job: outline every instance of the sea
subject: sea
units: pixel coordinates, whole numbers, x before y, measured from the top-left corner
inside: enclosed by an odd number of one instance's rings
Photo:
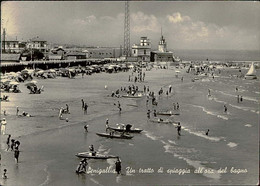
[[[174,55],[179,57],[180,59],[188,61],[206,61],[207,59],[210,61],[226,61],[224,62],[239,61],[243,62],[246,61],[260,61],[260,50],[188,50],[172,49],[169,51],[173,51]]]
[[[260,88],[259,83],[260,73],[257,69],[258,80],[247,80],[236,77],[242,73],[235,69],[224,67],[218,70],[214,76],[197,76],[192,73],[187,73],[187,68],[168,67],[164,69],[155,68],[148,70],[142,69],[145,74],[145,81],[135,83],[127,79],[132,75],[132,71],[115,73],[99,73],[84,77],[78,76],[73,79],[58,77],[54,79],[36,79],[38,86],[44,86],[44,93],[31,95],[23,82],[19,84],[22,94],[4,93],[9,96],[10,102],[1,102],[1,113],[6,110],[7,116],[0,115],[7,119],[6,134],[11,134],[13,139],[21,141],[19,164],[14,163],[13,152],[6,150],[6,141],[7,135],[1,135],[1,172],[6,168],[8,179],[0,179],[0,184],[7,186],[11,185],[42,186],[47,185],[58,186],[62,185],[125,186],[204,185],[257,185],[259,176],[259,104]],[[80,160],[75,154],[81,152],[85,152],[92,143],[96,151],[100,153],[119,156],[122,163],[122,175],[115,174],[115,159],[103,160],[88,160],[87,174],[76,174],[75,170]],[[108,118],[110,126],[116,127],[121,123],[132,125],[143,130],[140,134],[134,134],[133,139],[128,140],[103,138],[96,135],[97,132],[105,132],[105,122]],[[112,92],[131,85],[138,86],[141,91],[144,85],[154,92],[158,101],[158,105],[146,104],[146,96],[140,99],[120,98],[111,97]],[[150,122],[147,116],[147,110],[165,111],[173,110],[177,101],[180,106],[179,115],[167,116],[159,116],[163,119],[173,120],[182,124],[181,137],[177,135],[176,124],[163,124]],[[58,119],[59,108],[64,107],[69,104],[70,114],[64,114],[62,120]],[[16,117],[16,111],[18,105],[20,112],[25,111],[34,117]],[[81,106],[81,98],[88,104],[88,112],[85,116]],[[166,92],[171,84],[173,91],[167,97]],[[246,59],[241,57],[232,60],[257,60],[257,58]],[[213,59],[212,55],[205,53],[205,58]],[[249,68],[241,68],[243,75],[247,72]],[[119,100],[122,110],[120,114],[117,106]],[[84,125],[89,125],[88,132],[84,132]],[[238,95],[244,97],[242,102],[237,99]],[[158,91],[163,88],[163,95],[159,96]],[[227,105],[227,113],[224,112],[224,105]],[[197,60],[196,54],[192,59]],[[208,129],[210,134],[205,135]],[[195,76],[197,80],[191,81]],[[204,59],[198,55],[198,59]],[[221,60],[217,57],[213,60]],[[230,58],[226,54],[226,59]],[[154,118],[152,113],[150,118]],[[191,59],[187,56],[186,60]]]

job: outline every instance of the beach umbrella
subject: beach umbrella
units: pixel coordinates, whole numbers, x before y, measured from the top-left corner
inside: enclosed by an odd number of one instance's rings
[[[37,85],[31,82],[28,83],[26,83],[25,86],[35,86]]]
[[[42,74],[46,72],[43,70],[41,70],[36,73],[38,74]]]
[[[55,73],[56,71],[53,69],[49,69],[49,72]]]
[[[15,81],[12,81],[8,84],[13,85],[19,85],[19,83]]]
[[[2,78],[1,83],[6,84],[7,84],[11,82],[11,80],[7,79],[3,79]]]
[[[37,81],[35,80],[33,80],[29,83],[32,83],[37,84]]]
[[[29,70],[25,69],[20,72],[22,73],[28,73],[28,71]]]

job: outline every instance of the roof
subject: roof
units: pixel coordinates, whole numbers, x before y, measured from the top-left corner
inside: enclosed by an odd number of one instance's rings
[[[56,59],[58,60],[62,58],[62,56],[60,55],[49,55],[49,60]]]
[[[173,52],[167,51],[169,52],[163,52],[156,50],[158,51],[153,51],[151,52],[157,54],[162,55],[173,55]]]
[[[80,52],[76,52],[75,51],[67,53],[67,56],[77,56],[82,55],[86,56],[86,53]]]
[[[6,42],[14,42],[19,43],[19,41],[15,40],[7,40],[4,42],[8,43]],[[3,41],[2,40],[2,42],[3,42]]]
[[[40,39],[37,35],[37,37],[35,37],[29,40],[33,42],[38,42],[36,41],[40,42],[38,41],[46,42],[47,42],[47,41],[41,38]]]
[[[21,54],[1,54],[1,61],[20,61]]]

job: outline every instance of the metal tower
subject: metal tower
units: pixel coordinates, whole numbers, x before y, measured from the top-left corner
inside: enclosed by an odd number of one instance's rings
[[[127,57],[131,56],[130,40],[130,23],[129,8],[129,1],[125,1],[125,13],[124,28],[124,49],[123,54]]]
[[[5,52],[6,51],[5,46],[6,34],[6,30],[7,29],[3,28],[3,40],[2,38],[3,46],[2,44],[3,48],[3,52]]]

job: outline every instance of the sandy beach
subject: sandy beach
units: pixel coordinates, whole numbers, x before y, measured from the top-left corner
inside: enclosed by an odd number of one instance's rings
[[[72,79],[61,77],[53,79],[37,79],[39,86],[44,85],[44,93],[31,95],[23,82],[18,86],[22,92],[17,94],[11,93],[4,93],[9,96],[10,102],[1,102],[1,111],[6,110],[6,135],[1,135],[1,170],[7,169],[8,179],[1,179],[0,184],[9,186],[20,185],[32,186],[57,185],[156,185],[201,184],[205,185],[236,184],[256,185],[258,181],[258,149],[259,93],[259,70],[257,80],[247,80],[229,75],[237,75],[239,70],[225,67],[213,78],[209,76],[195,76],[191,73],[186,73],[187,67],[178,69],[172,66],[167,69],[153,68],[149,71],[142,70],[146,73],[144,82],[129,82],[128,78],[132,71],[115,73],[97,73],[83,78],[79,75]],[[119,156],[122,162],[122,175],[114,174],[115,159],[101,160],[88,160],[87,173],[78,175],[74,172],[80,160],[75,153],[87,151],[91,143],[99,153]],[[134,134],[133,139],[129,140],[103,138],[96,135],[97,132],[105,132],[105,122],[107,117],[109,120],[109,124],[116,127],[117,123],[129,123],[144,130],[139,134]],[[139,99],[121,98],[111,97],[111,92],[135,84],[142,90],[144,85],[156,94],[158,105],[146,104],[146,95]],[[155,123],[150,122],[147,118],[147,109],[154,111],[173,110],[173,103],[180,103],[180,115],[166,116],[159,116],[164,119],[169,118],[180,122],[182,127],[181,136],[177,135],[176,125]],[[11,134],[13,138],[21,142],[19,164],[14,163],[13,152],[5,150],[7,134]],[[70,114],[64,114],[62,120],[58,119],[59,107],[65,107],[65,103],[69,105]],[[20,107],[20,112],[26,111],[35,117],[16,117],[16,106]],[[81,106],[81,98],[88,104],[88,113],[84,115]],[[123,111],[120,114],[116,106],[119,100]],[[243,96],[243,101],[238,104],[237,99],[238,94]],[[168,96],[164,93],[168,90],[170,84],[173,90]],[[162,96],[157,95],[161,87],[164,91]],[[84,131],[83,125],[89,125],[88,132]],[[228,110],[225,114],[223,104],[227,105]],[[199,79],[194,82],[190,81],[195,77]],[[209,136],[204,134],[210,128]],[[248,69],[242,69],[242,73],[246,73]],[[210,88],[211,95],[207,96]],[[238,86],[238,91],[234,90]],[[68,122],[64,119],[68,117]]]

